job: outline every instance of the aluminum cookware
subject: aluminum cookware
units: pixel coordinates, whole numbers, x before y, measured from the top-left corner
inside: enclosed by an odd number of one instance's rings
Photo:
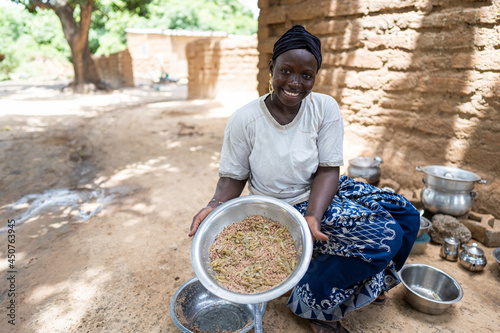
[[[240,304],[253,304],[254,311],[255,333],[262,333],[262,315],[260,311],[260,304],[274,299],[282,295],[294,287],[307,271],[312,256],[313,246],[312,236],[305,218],[293,206],[275,198],[259,195],[249,195],[230,200],[214,209],[205,219],[197,231],[191,245],[191,261],[195,274],[203,286],[214,295],[223,299]],[[253,294],[243,294],[230,291],[221,286],[215,278],[214,271],[210,265],[209,248],[219,233],[227,226],[241,221],[245,218],[253,215],[260,215],[286,226],[294,239],[297,252],[296,260],[297,264],[288,278],[281,284],[267,291]]]
[[[199,281],[197,277],[193,277],[182,285],[174,294],[170,303],[170,314],[173,321],[182,333],[191,333],[197,328],[196,332],[226,332],[243,333],[254,329],[254,315],[252,305],[235,303],[219,298],[208,291]],[[264,315],[267,303],[260,303],[260,313]]]
[[[417,239],[419,238],[425,233],[429,230],[432,225],[432,222],[423,216],[420,216],[420,226],[419,230],[417,234]]]
[[[494,249],[492,253],[493,255],[494,260],[497,262],[499,269],[500,267],[500,247],[498,247]]]
[[[464,250],[459,254],[460,262],[463,267],[469,270],[474,272],[483,270],[487,263],[487,259],[486,259],[484,251],[478,247],[477,248],[477,243],[474,243],[470,246],[463,246]]]
[[[448,308],[462,299],[463,295],[463,290],[459,283],[452,277],[443,271],[435,267],[429,265],[417,263],[407,264],[401,269],[399,273],[402,282],[405,288],[405,298],[408,303],[416,309],[427,314],[441,314]]]
[[[444,242],[441,246],[440,252],[440,256],[445,259],[451,261],[458,261],[460,243],[458,240],[453,237],[446,237],[448,238],[444,238]]]
[[[380,180],[381,172],[380,164],[384,162],[381,157],[377,156],[373,158],[369,157],[359,157],[349,160],[349,166],[347,171],[350,178],[361,178],[365,179],[368,183],[372,184],[376,184]]]
[[[461,216],[466,214],[472,209],[473,203],[473,199],[477,196],[477,192],[473,190],[475,183],[483,184],[488,182],[475,173],[461,169],[452,167],[435,165],[417,166],[416,170],[424,173],[423,181],[424,186],[421,192],[421,199],[423,204],[426,209],[433,213],[440,213],[455,216]]]

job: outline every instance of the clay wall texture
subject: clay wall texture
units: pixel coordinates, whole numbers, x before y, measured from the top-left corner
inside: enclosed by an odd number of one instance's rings
[[[198,39],[221,39],[227,37],[227,33],[213,32],[199,32],[180,30],[140,29],[127,28],[127,45],[133,59],[133,65],[136,85],[143,84],[147,84],[158,81],[163,73],[167,73],[170,78],[182,80],[187,79],[188,73],[188,65],[185,50],[188,43]]]
[[[500,0],[410,0],[398,1],[386,0],[372,1],[364,0],[342,1],[308,0],[259,0],[260,13],[258,35],[259,64],[258,87],[259,95],[268,91],[268,64],[275,41],[294,24],[301,24],[322,40],[323,64],[313,90],[331,95],[338,101],[343,114],[346,132],[344,146],[346,167],[349,159],[359,156],[383,157],[382,176],[398,183],[410,199],[419,198],[423,174],[415,170],[415,166],[432,165],[448,165],[472,171],[489,180],[487,184],[474,186],[478,193],[472,210],[500,216]]]
[[[257,65],[258,61],[257,42],[257,36],[234,36],[223,39],[200,39],[189,43],[186,47],[186,53],[189,73],[188,80],[188,99],[204,99],[223,98],[226,96],[230,96],[234,97],[243,92],[254,91],[257,89],[257,79],[258,70]]]
[[[134,78],[132,66],[132,59],[128,49],[120,52],[115,53],[105,56],[95,57],[94,59],[97,69],[102,81],[114,89],[124,87],[134,87]]]

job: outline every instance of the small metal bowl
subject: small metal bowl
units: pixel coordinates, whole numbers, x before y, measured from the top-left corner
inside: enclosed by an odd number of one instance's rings
[[[424,253],[427,246],[431,240],[431,238],[427,233],[423,233],[420,237],[417,238],[410,252],[410,254],[415,255],[422,254]]]
[[[500,247],[498,247],[494,249],[492,253],[495,260],[499,266],[500,268]]]
[[[252,305],[238,304],[227,301],[216,296],[211,293],[199,282],[198,278],[194,277],[186,282],[176,291],[171,300],[170,307],[170,314],[173,321],[180,331],[186,333],[192,333],[196,326],[202,332],[211,331],[209,332],[224,331],[237,332],[242,333],[251,330],[254,326],[254,314]],[[266,303],[261,303],[261,313],[264,314],[266,307]]]
[[[423,235],[424,232],[428,232],[429,229],[432,225],[431,221],[426,218],[422,216],[420,218],[420,228],[416,238],[418,238]]]
[[[278,199],[259,195],[248,195],[231,200],[219,206],[208,215],[198,229],[191,244],[191,262],[196,275],[204,286],[211,292],[217,296],[237,303],[248,304],[256,304],[269,301],[282,295],[293,288],[300,280],[307,271],[312,255],[313,246],[312,237],[306,220],[294,207]],[[210,264],[209,247],[214,241],[217,235],[227,226],[242,221],[245,217],[259,215],[286,226],[294,239],[297,251],[296,260],[297,264],[289,277],[279,285],[264,292],[252,294],[243,294],[230,291],[225,288],[214,278],[215,274]]]
[[[405,265],[399,273],[405,289],[405,298],[409,304],[418,310],[425,313],[434,315],[443,313],[449,307],[453,304],[461,300],[463,296],[463,289],[457,281],[445,272],[430,265],[414,263]]]

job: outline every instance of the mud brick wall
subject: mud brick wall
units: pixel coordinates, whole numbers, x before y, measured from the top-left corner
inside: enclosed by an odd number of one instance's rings
[[[124,87],[130,87],[134,86],[134,79],[132,65],[132,59],[128,50],[124,50],[107,56],[102,56],[94,58],[101,80],[114,89]]]
[[[323,64],[313,90],[331,95],[339,102],[344,117],[346,133],[344,146],[346,166],[349,159],[359,156],[379,156],[383,158],[382,177],[397,182],[411,199],[419,198],[423,174],[414,170],[417,165],[448,165],[476,172],[490,182],[474,187],[479,192],[472,210],[500,216],[500,0],[406,0],[402,1],[380,0],[327,1],[323,0],[259,0],[260,11],[258,37],[259,62],[258,87],[260,95],[268,91],[268,64],[275,41],[294,24],[301,24],[322,40]]]
[[[258,71],[257,65],[258,61],[257,40],[255,36],[251,37],[241,36],[233,36],[233,37],[222,39],[201,39],[188,43],[186,47],[186,55],[188,63],[188,99],[223,98],[230,95],[233,98],[242,92],[249,91],[254,91],[258,88],[256,79]]]

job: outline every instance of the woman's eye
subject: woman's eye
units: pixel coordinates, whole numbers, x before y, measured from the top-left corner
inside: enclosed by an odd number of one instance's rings
[[[308,80],[312,79],[312,75],[310,74],[304,74],[303,77]]]
[[[283,69],[280,71],[284,74],[289,74],[290,72],[291,71],[287,69]]]

